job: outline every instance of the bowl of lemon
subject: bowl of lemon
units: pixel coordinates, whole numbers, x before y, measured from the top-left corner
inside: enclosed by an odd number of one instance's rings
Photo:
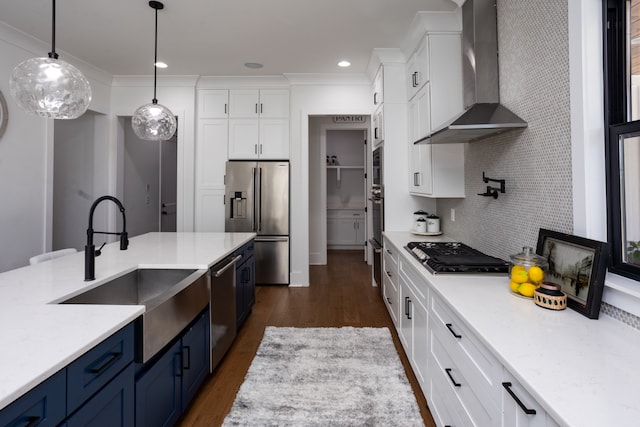
[[[533,298],[536,290],[544,281],[546,271],[548,267],[548,263],[546,259],[534,253],[532,247],[524,247],[521,253],[510,256],[509,275],[509,284],[511,292],[515,295],[527,298]]]

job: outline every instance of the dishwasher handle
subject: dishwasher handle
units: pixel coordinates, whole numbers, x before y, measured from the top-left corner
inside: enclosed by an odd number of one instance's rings
[[[220,277],[223,273],[231,267],[239,260],[242,258],[242,255],[238,255],[232,259],[221,268],[216,270],[217,271],[212,271],[212,276],[216,278]],[[218,268],[219,264],[214,267],[214,268]]]

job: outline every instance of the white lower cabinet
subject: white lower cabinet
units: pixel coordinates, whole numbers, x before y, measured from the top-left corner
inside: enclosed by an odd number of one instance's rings
[[[502,398],[503,426],[516,427],[560,427],[539,404],[513,376],[507,369],[504,369],[502,385]]]
[[[365,218],[364,211],[358,210],[339,210],[337,211],[329,211],[327,215],[327,244],[331,246],[339,246],[343,245],[350,246],[364,246],[365,240]]]
[[[559,427],[554,420],[501,363],[494,354],[474,333],[470,327],[431,286],[423,273],[416,268],[408,256],[385,238],[383,262],[383,297],[396,327],[401,343],[428,402],[429,408],[437,426],[490,427]]]
[[[438,376],[445,379],[447,390],[455,396],[455,400],[450,404],[458,406],[459,414],[470,421],[468,425],[497,427],[501,425],[500,406],[500,382],[502,366],[486,347],[484,347],[457,315],[434,294],[431,298],[430,313],[430,366],[432,370],[432,376]]]
[[[399,327],[399,320],[400,312],[398,282],[398,249],[385,240],[384,244],[383,253],[382,278],[382,297],[393,322],[397,329]]]
[[[419,275],[411,265],[400,258],[399,262],[400,278],[400,329],[399,334],[414,372],[424,392],[428,384],[428,355],[429,343],[427,302],[429,289],[423,281],[419,280]]]

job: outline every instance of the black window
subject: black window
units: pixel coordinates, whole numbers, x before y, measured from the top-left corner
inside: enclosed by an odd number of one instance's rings
[[[606,137],[608,238],[612,251],[611,271],[640,281],[640,0],[604,0],[604,26],[605,124],[608,129]]]

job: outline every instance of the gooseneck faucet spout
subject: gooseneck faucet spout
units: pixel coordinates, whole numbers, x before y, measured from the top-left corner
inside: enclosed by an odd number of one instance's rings
[[[87,232],[87,243],[85,247],[85,281],[90,281],[95,280],[95,257],[100,255],[100,250],[96,251],[93,241],[94,234],[105,234],[120,235],[120,250],[126,250],[128,247],[128,235],[126,231],[126,222],[125,209],[122,203],[116,198],[112,196],[102,196],[94,201],[90,209],[89,216],[89,220]],[[106,200],[110,200],[116,204],[122,214],[123,227],[121,232],[93,231],[93,216],[95,209],[101,202]]]

